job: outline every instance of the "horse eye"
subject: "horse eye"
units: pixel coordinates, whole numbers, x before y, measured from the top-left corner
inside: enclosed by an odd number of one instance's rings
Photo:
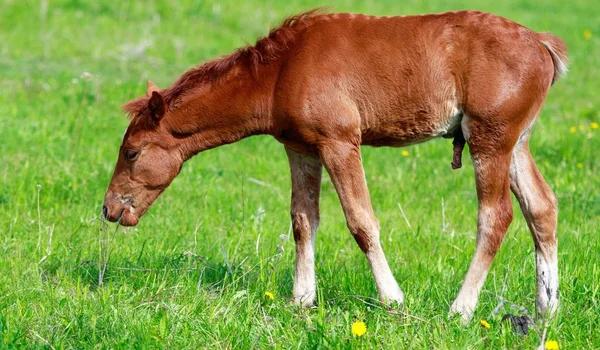
[[[132,160],[136,158],[138,154],[138,152],[131,150],[126,150],[124,154],[125,158],[128,160]]]

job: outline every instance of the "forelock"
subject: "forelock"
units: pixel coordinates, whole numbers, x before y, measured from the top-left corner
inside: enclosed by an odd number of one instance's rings
[[[129,102],[123,105],[123,111],[127,114],[129,121],[136,119],[144,113],[148,106],[148,97],[142,97]]]

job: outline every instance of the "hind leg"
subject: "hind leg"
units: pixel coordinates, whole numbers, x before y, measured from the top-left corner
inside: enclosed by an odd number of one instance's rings
[[[509,173],[510,155],[504,154],[490,157],[484,157],[473,155],[476,177],[478,200],[478,227],[476,249],[467,274],[457,297],[451,306],[450,314],[459,313],[466,323],[471,320],[478,301],[479,295],[495,256],[502,242],[513,216],[509,187]]]
[[[510,195],[509,167],[510,168],[512,148],[518,136],[511,134],[503,134],[503,137],[490,138],[491,132],[495,126],[489,126],[480,121],[465,117],[463,127],[469,145],[474,167],[478,202],[478,221],[476,245],[476,249],[466,276],[457,297],[450,308],[450,314],[460,313],[464,322],[469,322],[472,318],[478,301],[479,295],[488,273],[513,217],[512,205]]]
[[[516,146],[512,156],[510,171],[511,190],[515,194],[533,237],[535,246],[537,281],[537,311],[539,317],[553,316],[558,307],[558,275],[557,252],[557,239],[556,235],[558,210],[556,197],[543,178],[532,159],[528,146],[528,134],[525,134]]]

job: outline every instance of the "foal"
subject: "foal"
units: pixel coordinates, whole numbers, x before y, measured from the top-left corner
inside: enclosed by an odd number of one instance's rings
[[[537,310],[540,315],[553,314],[558,305],[557,237],[557,201],[532,159],[528,146],[529,136],[550,87],[566,70],[566,46],[562,40],[547,33],[537,33],[509,20],[487,13],[464,11],[420,16],[380,17],[352,14],[328,14],[313,10],[287,19],[254,45],[239,49],[229,56],[187,71],[169,88],[161,90],[149,81],[146,95],[123,106],[132,119],[122,142],[115,170],[105,197],[102,215],[125,226],[134,225],[179,172],[183,162],[202,151],[258,134],[271,134],[284,145],[290,163],[292,183],[291,215],[296,246],[296,262],[293,292],[296,303],[311,306],[315,298],[314,245],[319,219],[319,202],[322,167],[329,173],[343,207],[348,228],[370,264],[381,301],[403,303],[403,295],[389,267],[380,243],[379,223],[373,211],[361,162],[360,145],[399,147],[439,137],[455,138],[454,168],[460,166],[460,156],[464,143],[468,143],[475,170],[478,201],[478,230],[476,251],[459,294],[450,309],[451,313],[460,313],[465,321],[471,320],[484,281],[513,216],[509,190],[517,197],[534,239],[537,270]]]

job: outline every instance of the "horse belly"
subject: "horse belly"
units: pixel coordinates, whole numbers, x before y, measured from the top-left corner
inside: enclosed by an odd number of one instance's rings
[[[449,96],[445,103],[430,104],[423,108],[408,108],[392,110],[385,110],[378,114],[362,116],[362,144],[373,146],[384,146],[399,147],[422,142],[439,137],[451,137],[460,126],[462,115],[457,102],[453,96]],[[411,103],[406,103],[409,107]]]

